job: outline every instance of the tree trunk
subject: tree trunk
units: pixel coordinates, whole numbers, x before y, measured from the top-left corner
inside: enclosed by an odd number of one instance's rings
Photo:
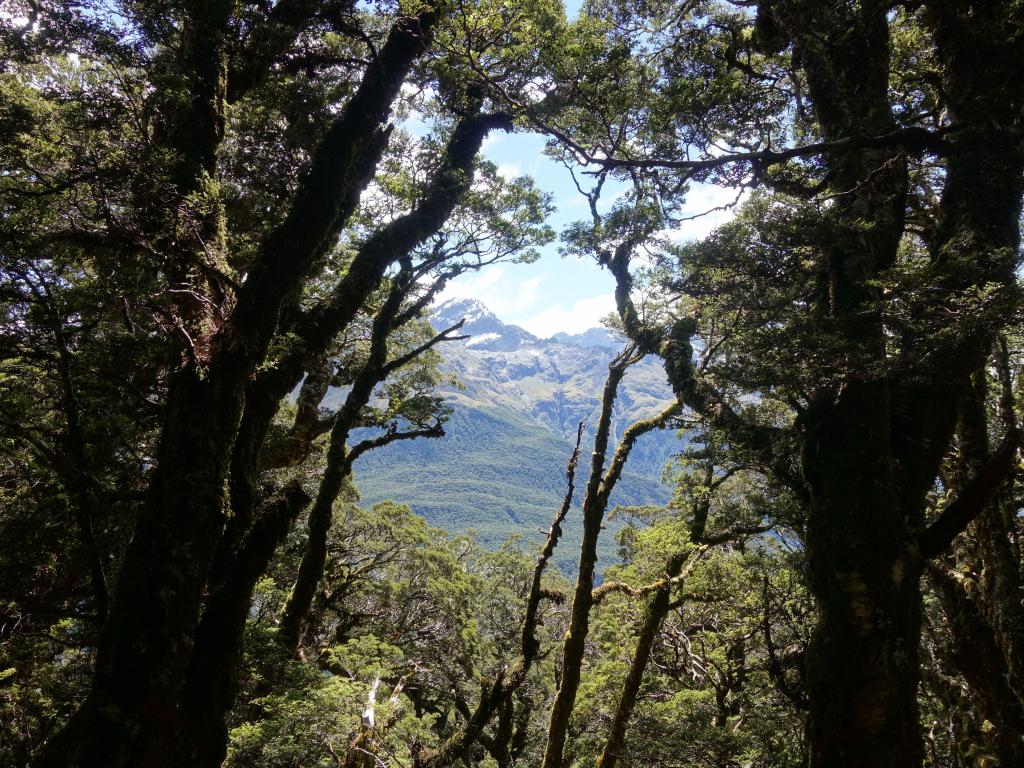
[[[570,625],[563,642],[560,681],[551,709],[543,764],[545,768],[562,768],[568,728],[580,682],[590,615],[594,602],[594,582],[597,557],[597,544],[610,497],[620,477],[635,441],[643,434],[663,427],[679,410],[679,406],[674,403],[655,416],[635,422],[626,429],[605,470],[613,409],[619,386],[627,368],[645,355],[635,345],[631,345],[609,364],[609,373],[604,386],[601,410],[595,433],[589,479],[583,501],[583,537],[580,548],[579,568],[570,614]]]
[[[229,316],[202,347],[191,349],[192,358],[171,380],[154,476],[122,566],[111,613],[99,645],[93,688],[87,701],[44,751],[37,763],[47,766],[178,766],[188,762],[182,697],[186,671],[199,618],[202,598],[228,509],[224,495],[229,460],[242,412],[245,383],[265,357],[283,301],[296,289],[312,262],[337,234],[344,202],[356,195],[370,178],[386,137],[379,128],[438,14],[429,8],[415,17],[401,17],[351,100],[320,144],[284,222],[267,238]],[[198,56],[224,56],[222,44],[194,45]],[[208,89],[223,108],[224,83]],[[210,4],[210,13],[222,11],[231,4]],[[222,63],[202,70],[224,75]],[[210,130],[221,131],[222,122],[214,118]],[[207,142],[200,147],[211,164]],[[212,34],[209,24],[197,27]]]
[[[643,622],[637,639],[637,643],[616,709],[605,745],[597,763],[598,768],[615,768],[623,752],[628,727],[638,696],[648,662],[662,624],[671,607],[671,594],[677,578],[688,555],[680,553],[669,558],[665,571],[665,584],[656,591],[646,607]]]
[[[570,616],[570,624],[564,640],[561,658],[561,677],[556,696],[551,709],[543,763],[543,768],[562,768],[567,730],[579,685],[586,639],[589,629],[589,617],[592,601],[594,574],[597,558],[597,545],[605,510],[601,502],[601,485],[610,433],[612,412],[619,385],[625,372],[625,367],[618,358],[610,366],[603,393],[602,406],[596,429],[588,483],[583,504],[583,536],[581,544],[577,578]]]
[[[246,543],[235,561],[229,578],[207,598],[202,618],[196,632],[185,685],[184,701],[190,765],[196,768],[215,768],[223,762],[228,748],[226,716],[234,702],[240,653],[254,588],[295,519],[311,499],[297,483],[285,489],[280,496],[270,501],[246,539]]]
[[[253,520],[252,506],[256,503],[256,483],[263,460],[263,440],[279,404],[274,378],[260,386],[248,385],[246,410],[232,456],[230,489],[234,515],[222,536],[210,575],[210,595],[197,636],[186,687],[186,706],[194,744],[193,759],[204,759],[206,765],[219,765],[226,749],[224,718],[234,699],[235,665],[245,629],[244,618],[257,577],[265,570],[285,530],[298,513],[293,504],[291,516],[281,516],[286,510],[274,502]],[[399,314],[400,305],[410,285],[406,285],[385,304],[383,316],[387,322],[377,327],[376,354],[357,380],[336,423],[328,463],[309,522],[310,531],[297,582],[286,607],[280,638],[288,651],[294,653],[300,636],[299,632],[325,565],[332,504],[349,474],[354,455],[345,451],[344,443],[380,376],[387,376],[395,363],[411,360],[416,350],[396,361],[386,362],[386,336]],[[488,129],[505,124],[505,118],[486,117],[469,119],[455,132],[444,170],[435,178],[432,190],[417,210],[386,227],[371,243],[379,248],[363,249],[379,258],[382,239],[391,246],[382,250],[392,262],[396,253],[403,255],[444,222],[472,180],[470,166]],[[358,301],[361,306],[367,293],[377,288],[386,265],[383,260],[374,280],[358,282]],[[422,436],[438,436],[433,429],[388,435],[386,440]],[[327,386],[326,380],[315,383],[313,388],[322,395]],[[358,308],[343,314],[343,322],[348,323]],[[318,396],[306,405],[315,413]]]
[[[925,499],[952,435],[959,389],[980,363],[977,350],[987,348],[988,331],[967,321],[942,340],[939,328],[926,330],[919,341],[902,341],[896,374],[883,324],[877,278],[895,263],[902,233],[907,187],[906,157],[893,148],[826,156],[834,205],[822,216],[831,233],[823,243],[822,276],[828,292],[819,299],[820,332],[843,353],[819,366],[823,383],[799,421],[803,475],[809,492],[807,542],[810,585],[821,613],[807,655],[811,766],[917,766],[922,756],[916,701],[921,613],[919,532],[924,522]],[[784,31],[798,54],[807,79],[819,128],[827,141],[855,135],[882,135],[896,128],[888,98],[889,56],[888,20],[881,3],[828,4],[812,17],[807,3],[792,0],[759,4],[765,27]],[[990,279],[1003,286],[1012,284],[1003,247],[1015,252],[1020,180],[992,174],[993,159],[1015,155],[987,140],[949,154],[934,263],[945,291],[939,303],[962,301],[967,292]],[[1009,8],[981,13],[977,3],[934,3],[933,12],[953,121],[1003,113],[1008,107],[978,103],[998,92],[1019,112],[1020,101],[1002,88],[1020,80],[1020,51],[994,63],[984,39],[999,37],[995,23]],[[1008,191],[1017,204],[1012,220],[1004,219]],[[990,67],[1012,61],[1009,70],[996,77]],[[923,353],[928,344],[942,346],[941,352]]]
[[[918,565],[907,557],[908,517],[898,504],[894,477],[896,469],[888,451],[887,385],[881,381],[849,384],[836,404],[829,403],[814,414],[819,421],[808,427],[802,464],[811,494],[807,534],[810,585],[821,611],[807,653],[807,689],[810,706],[811,767],[919,766],[922,756],[917,702],[918,656],[921,615]]]
[[[993,731],[986,735],[998,761],[999,768],[1024,765],[1024,706],[1008,685],[1008,669],[993,633],[962,586],[940,565],[930,565],[927,569],[928,576],[939,597],[952,639],[949,660],[966,681],[980,716],[993,724]]]

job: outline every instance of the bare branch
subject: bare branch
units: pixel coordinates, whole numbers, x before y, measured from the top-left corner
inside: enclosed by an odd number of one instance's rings
[[[349,466],[360,456],[368,451],[385,446],[396,441],[416,439],[421,437],[432,438],[439,438],[445,435],[444,427],[439,424],[433,426],[402,432],[394,432],[385,434],[378,437],[364,440],[356,444],[349,452],[347,456],[347,462]]]
[[[465,322],[464,318],[447,329],[440,332],[423,344],[387,363],[383,369],[385,375],[389,374],[402,367],[410,362],[439,343],[447,341],[455,341],[469,339],[469,335],[450,336],[450,334],[462,328]]]

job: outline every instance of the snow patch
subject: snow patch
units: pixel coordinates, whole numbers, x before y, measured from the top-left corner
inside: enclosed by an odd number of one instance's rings
[[[466,342],[467,347],[481,344],[501,338],[499,333],[484,333],[472,337],[471,339]]]

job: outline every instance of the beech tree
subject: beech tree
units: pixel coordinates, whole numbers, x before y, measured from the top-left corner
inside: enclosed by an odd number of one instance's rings
[[[1024,712],[1018,451],[1021,216],[1024,193],[1024,7],[1016,0],[734,0],[588,1],[572,23],[554,0],[359,4],[345,0],[8,1],[0,13],[0,502],[0,720],[18,764],[89,766],[239,765],[306,760],[564,766],[593,759],[606,766],[702,759],[722,767],[751,752],[753,765],[890,766],[1020,762]],[[398,440],[442,437],[449,408],[441,399],[437,351],[461,332],[425,324],[430,304],[451,278],[505,259],[531,260],[550,239],[551,201],[530,181],[505,179],[478,155],[489,134],[518,129],[540,133],[582,193],[588,215],[562,232],[562,250],[608,270],[624,349],[611,363],[579,499],[583,533],[574,585],[566,590],[550,566],[574,503],[580,444],[569,461],[566,494],[530,563],[512,545],[496,555],[433,531],[400,506],[354,507],[353,461]],[[620,564],[600,573],[596,554],[614,488],[637,438],[666,425],[689,429],[676,500],[664,509],[626,510]],[[675,400],[613,439],[612,411],[621,379],[646,355],[659,356]],[[677,238],[697,183],[729,188],[731,219],[695,242]],[[473,589],[491,593],[474,616]],[[777,714],[777,734],[754,709]]]
[[[288,526],[309,497],[299,487],[258,488],[262,450],[277,407],[353,321],[393,266],[412,261],[406,283],[461,257],[465,268],[517,253],[543,234],[529,220],[542,206],[529,190],[501,206],[483,202],[501,228],[497,241],[455,254],[442,248],[420,260],[414,251],[442,229],[472,187],[477,153],[488,131],[512,128],[508,112],[491,110],[471,81],[445,82],[441,145],[412,199],[314,294],[305,289],[334,266],[330,256],[379,166],[394,130],[389,122],[407,82],[425,87],[440,71],[427,60],[436,27],[453,9],[429,5],[378,12],[345,4],[286,2],[271,6],[225,3],[15,7],[5,23],[5,43],[13,58],[7,81],[17,97],[7,127],[14,151],[4,180],[15,196],[45,201],[39,208],[18,207],[32,227],[7,219],[13,254],[21,247],[30,266],[22,271],[12,260],[10,326],[17,335],[19,314],[60,277],[44,254],[57,253],[76,280],[100,280],[103,270],[116,265],[122,284],[103,287],[129,331],[158,338],[150,385],[140,396],[158,411],[136,486],[143,495],[126,523],[131,532],[109,587],[102,558],[91,552],[95,606],[100,625],[94,681],[88,699],[40,758],[40,764],[89,765],[220,763],[225,735],[217,726],[230,702],[231,673],[253,584]],[[62,394],[67,449],[83,552],[90,546],[95,490],[86,486],[78,401],[71,381]],[[58,300],[48,300],[51,330],[66,375],[70,348],[61,321],[87,332]],[[28,138],[63,94],[69,98],[68,118],[49,125],[50,136]],[[98,160],[106,143],[116,148],[113,159]],[[46,447],[29,429],[17,438]],[[56,227],[38,217],[52,211]],[[262,158],[261,147],[280,154]]]
[[[1018,626],[1021,619],[1019,593],[1021,571],[1016,524],[1016,497],[1019,479],[1015,466],[1007,479],[952,549],[926,566],[926,618],[925,649],[932,663],[924,675],[924,690],[945,704],[932,708],[933,724],[926,738],[926,753],[935,754],[944,748],[950,751],[952,760],[992,759],[1005,766],[1020,760],[1022,702],[1017,667],[1020,651]],[[941,470],[950,495],[957,492],[991,452],[991,445],[1002,430],[1014,428],[1018,410],[1018,366],[1011,342],[1001,336],[997,341],[988,367],[974,376],[967,397],[968,406],[958,423],[954,452]],[[947,723],[948,742],[936,736],[935,722]],[[936,497],[937,506],[950,501],[943,496]]]
[[[955,502],[930,517],[929,493],[942,481],[939,470],[995,337],[1016,316],[1022,180],[1019,7],[1011,3],[797,3],[757,2],[756,16],[722,6],[655,4],[640,14],[613,2],[589,7],[603,37],[602,64],[587,75],[556,81],[543,108],[530,112],[567,162],[592,175],[597,193],[610,178],[628,181],[636,191],[606,219],[582,225],[572,237],[613,272],[624,329],[635,341],[665,357],[667,374],[680,400],[726,433],[736,450],[791,487],[806,507],[809,582],[821,615],[806,660],[811,765],[917,765],[923,756],[917,706],[922,570],[986,507],[1014,463],[1018,435],[1012,423],[984,460],[976,461]],[[651,238],[678,219],[680,197],[694,180],[768,189],[740,224],[728,225],[701,244],[680,251],[665,243],[668,291],[682,300],[673,323],[658,328],[633,307],[630,262],[659,247]],[[694,367],[691,338],[698,331],[724,333],[717,364],[705,374]],[[743,402],[752,395],[782,404],[774,420],[759,419]]]

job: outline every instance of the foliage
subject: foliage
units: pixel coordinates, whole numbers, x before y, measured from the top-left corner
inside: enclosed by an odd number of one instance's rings
[[[479,694],[478,681],[492,674],[514,646],[529,570],[528,556],[513,541],[495,552],[481,549],[473,539],[431,528],[407,507],[383,501],[370,511],[346,501],[337,510],[330,538],[327,573],[304,644],[305,662],[284,658],[274,640],[275,619],[282,606],[300,548],[298,540],[284,547],[271,577],[260,584],[248,633],[243,688],[235,712],[228,766],[333,764],[358,735],[369,692],[376,683],[374,749],[379,758],[399,764],[437,745],[453,728],[460,712]],[[554,633],[558,619],[552,615],[547,633]]]
[[[1024,7],[1018,0],[881,2],[589,0],[571,22],[557,0],[459,2],[8,0],[0,16],[0,765],[75,766],[512,765],[668,765],[837,768],[1024,764],[1024,616],[1020,538],[1020,230],[1024,180]],[[492,131],[536,131],[577,183],[587,214],[560,233],[562,254],[602,265],[615,281],[616,327],[629,341],[610,367],[592,446],[571,449],[503,410],[459,412],[443,398],[438,348],[459,332],[427,324],[428,306],[453,278],[502,261],[532,262],[553,239],[553,201],[529,178],[506,179],[479,153]],[[678,400],[659,416],[612,430],[612,404],[626,367],[656,355]],[[670,425],[689,433],[667,473],[671,500],[627,462],[636,434]],[[676,237],[698,183],[730,188],[734,217],[697,243]],[[436,477],[420,477],[401,461],[449,429]],[[415,510],[386,500],[401,491]]]

